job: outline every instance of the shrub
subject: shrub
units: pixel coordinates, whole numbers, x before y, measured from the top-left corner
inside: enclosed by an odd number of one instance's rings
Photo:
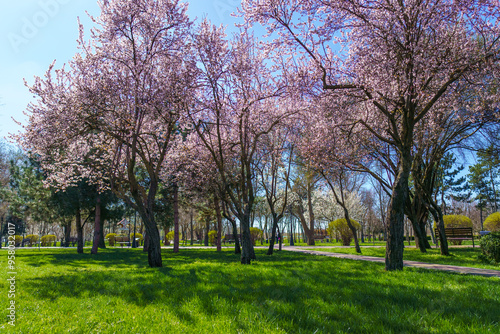
[[[500,233],[496,232],[483,236],[480,240],[480,244],[482,251],[482,258],[495,263],[500,263]]]
[[[332,239],[335,238],[335,234],[338,233],[342,240],[342,244],[345,246],[349,246],[352,240],[353,236],[351,229],[349,227],[345,218],[341,218],[336,220],[329,223],[328,230]],[[360,224],[354,220],[350,219],[351,223],[356,229],[360,229]]]
[[[171,232],[168,232],[166,236],[169,241],[172,240],[173,242],[174,238],[174,231],[169,231]]]
[[[134,238],[138,238],[137,243],[137,245],[140,245],[143,240],[143,235],[139,233],[135,233],[135,235],[134,237],[134,233],[130,233],[130,241],[133,242]]]
[[[30,239],[29,244],[29,246],[33,246],[32,245],[37,243],[39,238],[39,236],[34,234],[31,234],[27,235],[25,239]]]
[[[44,235],[46,236],[42,236],[41,241],[41,246],[51,246],[56,240],[56,236],[54,235]]]
[[[251,240],[254,246],[255,246],[257,240],[261,237],[263,231],[258,228],[252,227],[251,226],[250,231]]]
[[[463,215],[444,215],[443,218],[445,228],[452,228],[469,227],[473,227],[473,223],[472,223],[471,219]]]
[[[446,228],[454,228],[469,227],[473,227],[473,223],[472,223],[471,219],[463,215],[445,215],[443,216],[444,226]],[[462,244],[462,240],[450,240],[450,243],[454,245],[460,245]]]
[[[15,235],[15,245],[16,247],[21,245],[22,241],[23,241],[23,237],[19,235]]]
[[[208,236],[209,242],[211,245],[215,245],[215,244],[217,237],[217,231],[213,230],[211,231],[209,231]]]
[[[483,225],[485,230],[493,232],[500,232],[500,212],[496,212],[491,214],[485,220]]]
[[[115,233],[110,233],[105,236],[105,239],[108,239],[109,245],[110,246],[114,246],[116,241],[116,238],[117,234]]]

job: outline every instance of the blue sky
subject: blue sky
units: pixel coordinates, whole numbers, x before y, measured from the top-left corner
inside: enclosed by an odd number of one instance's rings
[[[92,24],[85,11],[94,16],[98,16],[100,12],[97,0],[26,0],[16,1],[0,0],[0,138],[4,138],[10,133],[16,133],[22,129],[11,118],[23,122],[27,121],[22,112],[33,98],[24,84],[23,77],[31,84],[34,76],[43,76],[49,65],[55,60],[57,68],[72,58],[76,51],[78,32],[78,16],[88,32]],[[223,24],[228,26],[227,33],[232,30],[237,19],[230,15],[240,4],[240,0],[194,0],[189,2],[189,14],[192,19],[196,18],[200,19],[206,16],[215,24]]]

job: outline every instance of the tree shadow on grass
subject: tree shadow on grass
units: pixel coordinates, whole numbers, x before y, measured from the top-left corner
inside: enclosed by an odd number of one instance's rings
[[[197,317],[183,309],[196,299],[197,312],[207,316],[226,316],[233,313],[240,329],[248,329],[248,324],[237,316],[242,309],[255,314],[264,322],[276,322],[288,332],[309,332],[317,329],[321,332],[353,331],[358,332],[426,332],[439,325],[431,323],[445,320],[463,327],[479,325],[475,321],[478,316],[484,325],[493,324],[498,321],[496,310],[500,309],[500,302],[494,293],[490,298],[471,290],[475,280],[465,282],[461,288],[444,288],[447,282],[461,282],[462,276],[450,274],[428,275],[426,271],[411,270],[405,273],[385,273],[381,264],[352,261],[285,252],[268,257],[258,250],[255,265],[243,266],[238,264],[239,256],[227,251],[221,253],[196,250],[183,250],[180,254],[164,253],[164,268],[147,268],[147,255],[137,251],[107,250],[97,257],[81,258],[79,254],[50,254],[43,265],[68,265],[73,268],[63,274],[55,274],[25,279],[23,289],[38,299],[54,301],[62,297],[81,299],[102,295],[142,307],[154,304],[163,305],[184,321],[195,322]],[[483,284],[487,284],[498,295],[498,288],[493,281],[477,280]],[[22,259],[35,267],[38,259],[27,256]],[[437,319],[419,318],[424,312],[433,313]],[[82,268],[83,263],[91,269]],[[117,270],[105,270],[110,267]]]

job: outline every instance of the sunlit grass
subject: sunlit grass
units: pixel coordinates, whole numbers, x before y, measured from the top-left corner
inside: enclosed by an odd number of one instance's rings
[[[8,333],[284,333],[478,333],[499,331],[500,287],[498,279],[461,275],[407,268],[402,272],[385,272],[382,264],[345,260],[279,251],[270,257],[265,255],[265,250],[256,250],[258,260],[247,266],[240,265],[238,256],[227,250],[217,254],[214,250],[183,250],[177,255],[168,250],[163,250],[164,268],[147,268],[147,255],[139,249],[107,249],[96,256],[76,254],[74,249],[17,250],[17,319],[15,328],[8,327],[6,317],[2,315],[2,325]],[[0,250],[0,266],[6,267],[7,253]],[[5,310],[7,303],[6,295],[1,297],[0,309]],[[0,291],[6,291],[6,281],[2,275]]]

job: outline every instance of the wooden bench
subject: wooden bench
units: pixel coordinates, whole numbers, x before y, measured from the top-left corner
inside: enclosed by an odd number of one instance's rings
[[[447,240],[472,240],[473,245],[473,249],[475,247],[474,242],[473,230],[469,227],[465,227],[467,228],[445,228],[445,235]],[[435,230],[435,235],[437,240],[439,240],[439,231],[436,227]]]
[[[222,240],[224,244],[228,243],[229,244],[236,242],[233,234],[225,234],[224,238]],[[237,236],[239,240],[241,240],[241,236],[239,233]]]
[[[327,238],[327,236],[325,235],[314,235],[314,238],[315,242],[324,242],[325,238]]]
[[[115,239],[115,243],[120,244],[121,247],[123,247],[123,244],[127,244],[130,245],[130,238],[126,236],[116,236]]]

